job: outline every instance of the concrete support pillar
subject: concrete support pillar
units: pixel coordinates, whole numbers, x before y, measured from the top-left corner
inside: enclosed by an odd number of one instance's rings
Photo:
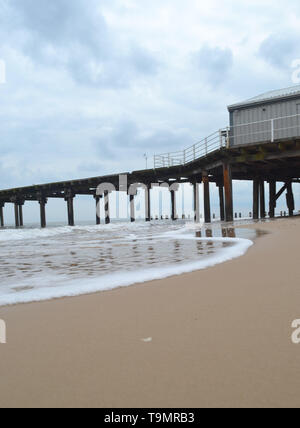
[[[276,199],[276,182],[277,181],[273,180],[269,182],[269,208],[270,218],[274,218],[275,217]]]
[[[47,198],[41,195],[40,195],[38,199],[38,200],[40,207],[40,222],[41,228],[46,228],[46,205],[48,201]]]
[[[220,213],[220,217],[221,221],[225,221],[225,211],[224,194],[224,188],[223,184],[219,183],[217,185],[219,189],[219,199]]]
[[[259,181],[258,179],[254,179],[253,182],[253,219],[256,220],[259,218]]]
[[[104,201],[105,219],[105,224],[110,224],[111,221],[110,216],[110,212],[109,197],[109,193],[110,192],[106,191],[104,193]]]
[[[193,183],[194,197],[194,221],[197,223],[201,222],[200,221],[200,212],[199,195],[199,184],[197,183]]]
[[[231,165],[228,163],[224,163],[223,168],[224,189],[225,195],[225,221],[228,222],[232,222],[233,220],[233,201],[232,184],[232,180]]]
[[[4,211],[3,211],[5,204],[4,202],[0,202],[0,227],[2,227],[3,229],[4,225]]]
[[[264,180],[260,180],[259,188],[260,194],[260,213],[261,219],[264,219],[266,216],[265,196],[265,184]]]
[[[151,185],[147,185],[147,187],[145,190],[145,209],[146,215],[145,215],[147,223],[151,221]]]
[[[286,196],[288,209],[289,211],[289,216],[293,216],[294,215],[295,205],[294,197],[293,193],[292,182],[288,182],[287,185],[287,194]]]
[[[174,190],[172,190],[170,191],[171,195],[171,217],[173,221],[176,221],[178,218],[177,214],[176,197],[176,191]]]
[[[203,173],[202,176],[203,183],[204,189],[204,213],[205,223],[211,223],[211,216],[210,197],[210,187],[209,178],[207,173]]]

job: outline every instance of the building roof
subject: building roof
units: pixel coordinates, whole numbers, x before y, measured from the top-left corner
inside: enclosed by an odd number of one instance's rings
[[[231,110],[241,107],[250,106],[253,104],[260,104],[265,102],[269,102],[275,100],[283,98],[296,96],[299,95],[300,97],[300,85],[299,85],[283,89],[270,91],[249,99],[245,101],[235,104],[229,106],[228,109]]]

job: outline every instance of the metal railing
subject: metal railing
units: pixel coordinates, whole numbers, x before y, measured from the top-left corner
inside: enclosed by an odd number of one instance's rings
[[[210,153],[224,147],[228,146],[229,142],[230,134],[230,127],[222,129],[214,133],[190,147],[182,151],[175,152],[162,154],[158,155],[154,155],[154,169],[159,168],[176,166],[185,165],[206,156]]]
[[[287,138],[300,137],[300,114],[296,115],[281,117],[255,122],[247,123],[221,129],[190,147],[182,151],[162,154],[154,156],[154,169],[168,167],[185,165],[204,157],[213,152],[222,148],[227,148],[236,146],[256,144],[260,142],[273,142]]]

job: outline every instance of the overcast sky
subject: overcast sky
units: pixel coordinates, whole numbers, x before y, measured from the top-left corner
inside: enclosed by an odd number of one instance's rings
[[[143,155],[178,150],[195,142],[228,123],[227,105],[269,90],[292,86],[292,61],[300,57],[299,39],[300,33],[300,0],[277,2],[269,0],[211,0],[206,2],[195,0],[0,0],[0,59],[6,63],[6,84],[0,84],[0,187],[5,188],[49,181],[93,176],[145,168]]]

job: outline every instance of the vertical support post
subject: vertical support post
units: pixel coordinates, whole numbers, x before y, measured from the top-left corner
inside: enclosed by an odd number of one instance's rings
[[[135,222],[136,221],[135,216],[135,196],[132,194],[129,195],[130,199],[130,213],[131,223]]]
[[[197,223],[201,222],[200,221],[200,215],[199,198],[199,185],[196,181],[194,184],[193,182],[194,198],[194,221]]]
[[[229,163],[224,163],[223,166],[224,187],[225,195],[225,218],[226,222],[232,222],[233,220],[233,203],[232,182],[232,176],[231,167]]]
[[[258,220],[259,218],[259,181],[257,178],[253,180],[253,218],[254,220]]]
[[[68,225],[73,227],[75,225],[74,216],[74,204],[73,206],[74,199],[74,195],[72,191],[73,190],[66,190],[65,193],[65,201],[67,202],[68,220]]]
[[[295,206],[294,195],[293,196],[292,182],[288,182],[287,185],[287,194],[286,196],[288,209],[289,211],[289,215],[290,217],[294,215]]]
[[[260,180],[259,189],[260,187],[260,214],[262,219],[264,219],[266,216],[265,196],[265,184],[264,180]]]
[[[178,219],[177,215],[176,198],[176,191],[174,190],[172,190],[170,191],[171,195],[171,217],[173,221],[176,221]]]
[[[211,216],[210,197],[209,178],[207,173],[205,172],[202,173],[202,177],[204,188],[204,211],[205,223],[211,223]]]
[[[274,218],[275,217],[276,199],[276,182],[275,180],[271,180],[269,184],[269,206],[270,218]]]
[[[145,214],[146,222],[150,222],[151,220],[151,185],[147,185],[145,191]]]
[[[224,188],[223,184],[219,183],[218,185],[219,189],[219,194],[220,212],[220,217],[221,221],[225,221],[225,211],[224,194]]]
[[[19,210],[19,223],[20,227],[23,227],[24,223],[23,218],[23,204],[19,202],[18,208]]]
[[[40,210],[40,220],[41,228],[46,228],[46,210],[47,198],[46,198],[42,196],[39,198]]]
[[[110,192],[106,191],[104,193],[104,199],[105,217],[105,224],[110,224],[111,220],[110,219],[110,214],[109,197],[109,193]]]
[[[16,201],[14,204],[15,220],[15,225],[17,228],[20,227],[19,212],[18,204]]]
[[[101,223],[100,210],[100,206],[101,196],[95,195],[97,196],[94,196],[96,204],[96,225],[100,225]]]
[[[5,203],[4,202],[0,202],[0,227],[3,228],[4,226],[4,214],[3,209],[5,205]]]

